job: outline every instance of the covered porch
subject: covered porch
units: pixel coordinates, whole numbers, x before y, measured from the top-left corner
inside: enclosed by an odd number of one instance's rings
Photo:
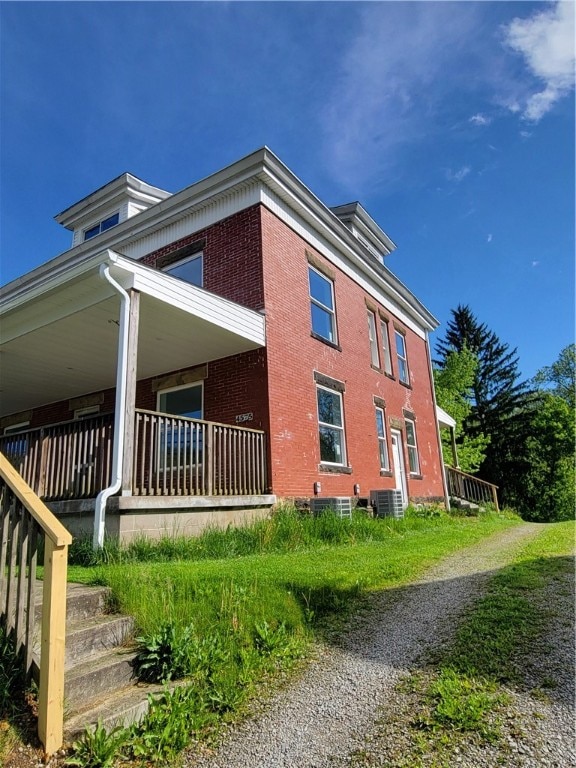
[[[103,539],[106,504],[116,510],[153,509],[261,508],[275,501],[268,491],[265,431],[135,407],[137,381],[255,350],[265,345],[264,317],[257,312],[108,251],[81,264],[71,265],[57,274],[30,276],[3,288],[2,327],[2,413],[18,418],[48,403],[77,398],[95,391],[115,388],[115,410],[38,427],[17,424],[0,438],[0,449],[42,499],[58,510],[69,502],[83,500],[85,509],[95,509],[95,539]]]

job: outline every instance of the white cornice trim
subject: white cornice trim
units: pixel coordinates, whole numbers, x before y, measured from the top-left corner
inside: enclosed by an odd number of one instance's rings
[[[143,211],[90,240],[82,243],[0,289],[0,298],[4,297],[8,300],[40,282],[50,282],[54,274],[77,268],[83,271],[85,265],[105,249],[121,251],[135,245],[140,240],[175,222],[244,188],[252,187],[256,178],[279,197],[289,208],[293,210],[328,243],[339,251],[354,267],[387,292],[394,295],[399,304],[418,326],[425,330],[433,330],[439,322],[395,275],[377,261],[348,228],[297,176],[291,172],[269,148],[264,147],[222,170],[203,179]]]

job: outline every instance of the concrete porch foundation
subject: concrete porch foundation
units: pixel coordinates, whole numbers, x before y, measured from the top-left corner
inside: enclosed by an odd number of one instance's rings
[[[125,543],[142,536],[154,539],[166,536],[197,536],[208,527],[225,528],[229,525],[237,526],[258,519],[268,517],[277,497],[273,495],[245,497],[115,497],[109,500],[106,516],[106,536]],[[91,536],[93,531],[94,513],[94,499],[51,502],[47,505],[57,516],[74,537]]]

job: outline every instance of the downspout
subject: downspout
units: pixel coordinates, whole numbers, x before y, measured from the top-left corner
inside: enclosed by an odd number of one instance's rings
[[[432,395],[433,406],[437,440],[440,461],[442,481],[443,485],[445,505],[446,510],[450,512],[450,498],[449,498],[444,461],[443,456],[440,429],[436,409],[437,405],[430,348],[428,334],[426,331],[426,344],[427,354],[429,373]]]
[[[119,324],[119,333],[117,363],[114,429],[111,484],[99,493],[95,502],[95,510],[93,540],[93,548],[101,548],[104,542],[106,505],[108,498],[120,489],[122,481],[122,469],[124,446],[124,431],[127,377],[128,341],[130,302],[129,294],[110,276],[108,264],[101,264],[100,269],[100,277],[110,283],[119,294],[121,302]]]

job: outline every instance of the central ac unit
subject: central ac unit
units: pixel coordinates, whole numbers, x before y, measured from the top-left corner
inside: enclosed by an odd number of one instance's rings
[[[404,511],[401,490],[374,490],[370,492],[370,501],[375,513],[376,517],[385,517],[404,518]]]
[[[315,497],[310,499],[310,508],[313,514],[317,515],[326,510],[332,511],[340,518],[352,518],[352,501],[351,497]]]

